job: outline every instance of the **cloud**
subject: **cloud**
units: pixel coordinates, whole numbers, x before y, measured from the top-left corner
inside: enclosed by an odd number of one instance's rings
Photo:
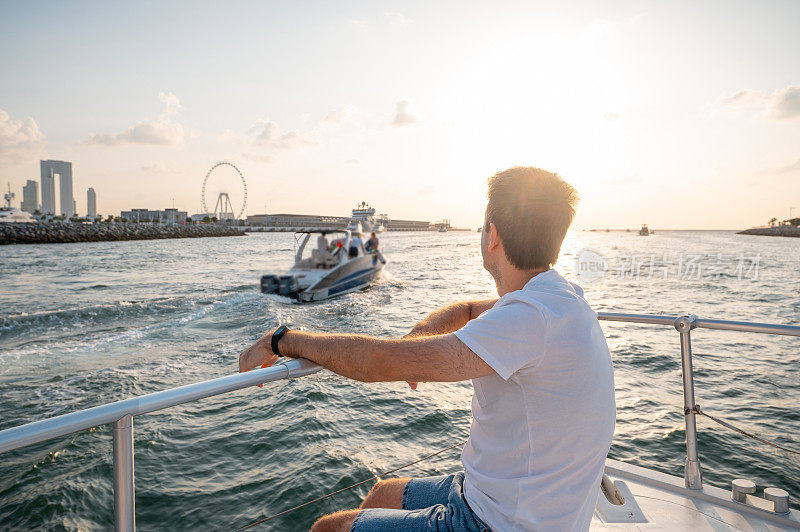
[[[232,131],[229,129],[225,129],[218,134],[218,141],[221,142],[226,142],[230,139],[232,135]]]
[[[85,143],[112,146],[123,146],[133,144],[172,146],[179,146],[183,145],[186,133],[182,125],[172,121],[171,117],[178,113],[182,108],[179,100],[172,92],[166,93],[161,92],[157,95],[164,105],[164,111],[156,120],[140,122],[118,134],[96,134],[89,137]]]
[[[317,141],[313,133],[301,133],[296,130],[291,130],[279,137],[273,144],[277,148],[290,150],[304,146],[316,145]]]
[[[721,98],[717,101],[719,105],[728,106],[738,106],[750,104],[755,102],[762,101],[764,97],[763,93],[748,89],[743,89],[730,96]]]
[[[127,130],[119,134],[100,134],[92,135],[86,142],[90,144],[99,144],[109,146],[115,146],[133,144],[166,145],[171,145],[178,146],[183,144],[184,136],[184,131],[181,125],[169,121],[158,120],[149,122],[140,122]]]
[[[177,114],[177,112],[183,109],[177,96],[170,92],[166,93],[162,92],[159,92],[158,96],[160,100],[165,106],[164,116],[169,116]]]
[[[269,143],[277,139],[279,128],[278,124],[272,121],[257,120],[248,130],[248,134],[252,135],[255,134],[255,141],[258,143]]]
[[[413,124],[420,121],[408,111],[410,104],[407,100],[401,100],[396,103],[394,116],[392,122],[393,126],[403,126]]]
[[[615,112],[608,112],[604,114],[604,118],[609,121],[615,121],[619,119],[621,115]]]
[[[770,111],[770,116],[779,119],[800,117],[800,85],[795,85],[776,90],[771,96]]]
[[[749,89],[743,89],[729,96],[721,98],[716,103],[721,106],[740,109],[753,107],[760,110],[763,115],[772,119],[791,119],[800,117],[800,84],[777,89],[769,94]]]
[[[433,186],[432,185],[428,185],[428,186],[423,187],[418,190],[417,193],[418,196],[427,196],[435,193],[437,189]]]
[[[329,134],[341,124],[348,121],[349,117],[354,113],[355,107],[351,105],[346,105],[332,110],[320,121],[313,125],[303,124],[303,129],[294,129],[283,132],[277,122],[261,119],[257,120],[246,130],[246,134],[254,145],[269,148],[273,150],[290,150],[319,145],[320,139]],[[271,155],[244,154],[255,160],[263,162],[275,162],[275,157]],[[300,123],[307,123],[310,115],[306,113],[300,116]]]
[[[384,12],[384,17],[388,22],[390,26],[397,28],[403,28],[408,26],[414,21],[406,15],[398,12]]]
[[[323,121],[325,123],[335,124],[339,124],[346,120],[353,112],[353,106],[345,106],[340,108],[330,111],[326,116]]]
[[[781,167],[773,169],[768,169],[762,170],[756,173],[769,174],[785,174],[797,172],[800,172],[800,158],[797,161],[791,164]]]
[[[248,130],[248,134],[254,137],[254,143],[275,148],[290,150],[305,146],[317,145],[317,132],[313,131],[302,133],[297,130],[291,130],[280,135],[280,129],[277,123],[271,121],[257,120]]]
[[[357,158],[350,158],[352,159],[345,160],[344,163],[347,164],[356,165],[360,164],[360,160]]]
[[[0,108],[0,161],[14,161],[39,151],[43,148],[45,137],[32,117],[28,117],[22,120],[12,120],[7,112]]]
[[[273,155],[266,154],[243,153],[242,157],[253,161],[267,163],[272,163],[276,162],[276,159]]]

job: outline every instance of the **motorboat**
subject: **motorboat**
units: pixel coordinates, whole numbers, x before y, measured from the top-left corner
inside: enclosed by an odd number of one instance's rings
[[[267,294],[276,294],[304,302],[321,300],[366,288],[378,277],[387,261],[379,250],[367,250],[363,243],[355,245],[354,237],[362,235],[360,223],[351,230],[312,229],[296,233],[298,245],[294,260],[294,265],[284,275],[268,274],[262,276],[260,281],[261,291]],[[307,245],[312,236],[316,236],[316,247],[306,254]],[[337,236],[329,241],[328,234]]]
[[[648,227],[647,224],[643,224],[641,228],[638,232],[639,236],[648,236],[652,233],[651,232]]]

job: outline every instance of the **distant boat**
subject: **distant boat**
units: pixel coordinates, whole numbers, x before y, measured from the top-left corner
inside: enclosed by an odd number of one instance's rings
[[[379,233],[384,231],[385,227],[382,222],[385,222],[384,217],[376,218],[375,215],[376,209],[365,202],[361,202],[352,211],[352,217],[348,225],[347,229],[353,231],[375,232]],[[360,227],[357,228],[356,224],[360,224]]]
[[[480,228],[477,228],[477,232],[480,233],[482,232],[482,227],[478,227]]]
[[[28,213],[15,207],[5,206],[0,208],[0,222],[5,223],[34,223],[38,221]]]
[[[9,223],[32,223],[37,221],[29,213],[20,210],[15,207],[12,207],[12,201],[15,197],[15,194],[11,192],[10,183],[8,185],[8,191],[4,196],[6,205],[1,207],[0,208],[0,222]]]
[[[639,232],[639,236],[648,236],[653,233],[649,230],[647,224],[643,224]]]
[[[445,226],[441,226],[438,228],[438,232],[443,233],[443,232],[447,232],[447,228]]]

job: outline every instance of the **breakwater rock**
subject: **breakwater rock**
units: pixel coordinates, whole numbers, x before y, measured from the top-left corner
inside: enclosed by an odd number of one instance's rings
[[[244,236],[243,232],[234,227],[207,225],[153,225],[118,223],[101,223],[91,224],[69,223],[0,223],[0,245],[11,244],[29,244],[140,240],[237,236]]]
[[[753,228],[738,232],[737,234],[743,234],[767,236],[799,237],[800,237],[800,227],[791,225],[782,225],[773,227]]]

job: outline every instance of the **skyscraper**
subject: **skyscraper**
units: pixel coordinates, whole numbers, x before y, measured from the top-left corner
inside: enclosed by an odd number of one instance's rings
[[[23,188],[23,199],[21,203],[21,210],[31,213],[34,213],[38,208],[38,183],[33,180],[27,180],[26,184]]]
[[[41,169],[41,188],[42,214],[55,215],[55,179],[51,168],[46,165],[46,161],[40,161]]]
[[[87,207],[88,217],[97,217],[96,198],[96,194],[94,189],[90,187],[87,191]]]
[[[56,214],[55,195],[55,174],[59,175],[59,201],[62,214],[68,218],[75,215],[72,176],[72,166],[71,162],[52,160],[40,161],[41,171],[42,199],[42,211],[46,214]]]

